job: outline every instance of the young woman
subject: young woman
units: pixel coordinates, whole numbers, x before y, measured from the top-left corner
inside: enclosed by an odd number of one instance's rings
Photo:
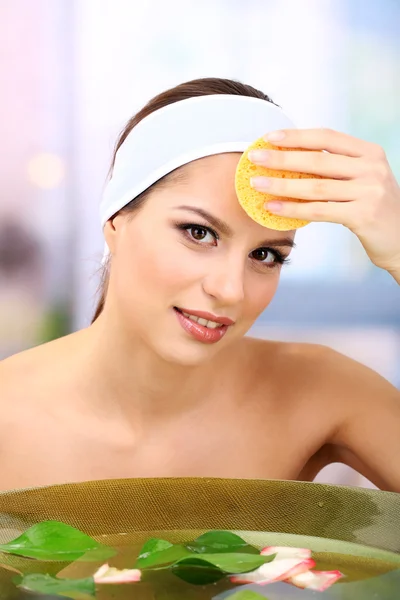
[[[310,480],[327,464],[340,461],[356,469],[383,489],[400,491],[400,393],[377,373],[326,347],[309,344],[281,343],[245,337],[245,333],[269,304],[278,285],[281,268],[291,253],[295,232],[267,229],[250,219],[238,203],[234,185],[235,168],[246,144],[272,131],[272,124],[285,132],[269,136],[278,146],[328,152],[301,152],[278,150],[251,157],[254,162],[275,168],[322,175],[324,179],[262,179],[252,184],[277,198],[268,208],[276,214],[303,219],[341,223],[351,229],[359,238],[373,263],[390,272],[400,285],[400,191],[381,147],[332,130],[297,130],[284,125],[290,123],[266,95],[250,86],[224,79],[203,79],[185,83],[154,98],[128,123],[117,144],[110,181],[101,208],[107,249],[100,301],[91,326],[63,338],[10,357],[0,364],[0,416],[1,490],[102,478],[189,476]],[[279,204],[279,196],[306,200]]]

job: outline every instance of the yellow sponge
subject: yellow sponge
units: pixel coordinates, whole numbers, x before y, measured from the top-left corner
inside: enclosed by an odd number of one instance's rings
[[[245,211],[253,220],[262,225],[271,229],[282,231],[297,229],[308,224],[308,221],[285,217],[273,214],[263,207],[265,203],[272,200],[290,200],[298,202],[308,202],[304,200],[292,198],[278,197],[267,193],[258,191],[251,187],[250,178],[255,176],[276,177],[295,179],[304,178],[322,178],[321,176],[288,171],[280,171],[257,165],[251,162],[248,157],[248,153],[253,150],[264,149],[268,149],[290,151],[305,151],[304,149],[294,148],[285,148],[273,145],[261,138],[259,138],[248,147],[241,157],[237,166],[235,177],[235,186],[238,200]]]

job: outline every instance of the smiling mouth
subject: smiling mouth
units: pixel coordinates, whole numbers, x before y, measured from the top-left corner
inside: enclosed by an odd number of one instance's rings
[[[186,312],[176,307],[174,307],[176,311],[183,315],[187,318],[195,322],[204,327],[206,327],[210,329],[215,329],[221,327],[225,326],[224,325],[215,321],[209,320]]]
[[[190,310],[185,308],[179,307],[175,307],[173,308],[186,316],[196,322],[198,322],[202,325],[208,322],[212,324],[216,324],[217,326],[222,325],[230,326],[235,324],[235,321],[229,317],[216,315],[206,311],[194,310]]]
[[[188,334],[196,340],[207,344],[211,344],[220,341],[227,331],[232,320],[225,317],[217,317],[213,315],[199,311],[195,314],[174,306],[174,311],[178,318],[179,323],[186,332]],[[212,316],[220,321],[224,320],[225,323],[215,321],[209,318]],[[227,320],[230,324],[226,324]]]

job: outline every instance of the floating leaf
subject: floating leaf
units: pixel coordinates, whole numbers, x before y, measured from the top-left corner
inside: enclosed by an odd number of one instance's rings
[[[185,544],[186,548],[192,552],[204,554],[218,553],[237,552],[259,554],[258,550],[243,540],[240,536],[228,531],[210,531],[200,536],[193,542]]]
[[[173,544],[165,540],[160,539],[156,538],[150,538],[144,545],[141,550],[139,555],[138,560],[147,558],[148,556],[157,552],[163,551],[169,548],[173,547]]]
[[[193,583],[206,583],[218,581],[227,573],[241,573],[253,570],[273,560],[275,555],[261,556],[255,548],[249,545],[237,535],[227,531],[212,531],[202,535],[193,542],[184,545],[180,544],[174,545],[167,541],[154,538],[148,541],[142,548],[134,567],[141,570],[170,567],[175,574],[186,581]],[[210,552],[203,552],[207,548]]]
[[[74,599],[83,598],[87,598],[95,595],[95,584],[127,584],[140,581],[141,575],[140,571],[133,569],[118,569],[105,564],[97,570],[93,577],[81,579],[63,579],[46,574],[30,574],[14,579],[18,587],[30,591],[45,594],[66,596]]]
[[[174,545],[164,540],[156,539],[154,538],[145,544],[141,550],[138,558],[135,564],[135,568],[140,569],[144,569],[167,566],[174,563],[180,559],[191,555],[192,553],[184,546],[178,544]]]
[[[92,597],[95,595],[95,584],[93,578],[77,579],[61,579],[45,574],[29,574],[17,580],[17,586],[27,591],[36,592],[43,594],[56,595],[77,599]]]
[[[30,528],[19,537],[5,544],[0,544],[0,551],[25,557],[43,560],[70,561],[76,560],[89,552],[88,560],[97,560],[107,558],[115,554],[114,550],[98,542],[84,533],[66,524],[55,521],[46,521],[35,525]]]
[[[187,557],[181,558],[172,565],[172,569],[175,573],[182,567],[199,567],[211,569],[217,569],[225,573],[231,574],[244,573],[256,569],[266,563],[270,562],[274,559],[275,555],[264,556],[244,553],[218,553],[216,554],[193,554]]]
[[[135,565],[137,569],[145,569],[165,566],[169,564],[171,565],[183,558],[188,558],[192,555],[209,554],[246,553],[259,556],[259,551],[250,545],[237,535],[228,531],[210,531],[200,536],[195,540],[186,544],[172,544],[165,540],[154,538],[145,543],[141,550]]]

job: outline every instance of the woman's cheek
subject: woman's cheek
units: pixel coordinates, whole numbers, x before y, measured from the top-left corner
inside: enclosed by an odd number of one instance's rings
[[[165,267],[160,274],[166,281],[172,284],[176,283],[178,285],[183,288],[188,284],[194,283],[202,280],[207,270],[207,262],[205,258],[188,252],[187,250],[181,248],[170,254],[169,259]]]
[[[140,263],[145,264],[145,268],[140,269],[140,278],[150,286],[157,288],[161,283],[168,287],[180,287],[184,288],[185,284],[201,279],[202,273],[206,267],[204,257],[197,256],[179,243],[175,247],[168,245],[161,247],[157,250],[149,248],[146,261],[142,260]]]
[[[279,272],[266,274],[264,280],[252,286],[252,290],[249,290],[247,297],[249,300],[246,312],[248,314],[249,318],[254,320],[259,317],[268,306],[272,300],[276,292],[279,281]]]

